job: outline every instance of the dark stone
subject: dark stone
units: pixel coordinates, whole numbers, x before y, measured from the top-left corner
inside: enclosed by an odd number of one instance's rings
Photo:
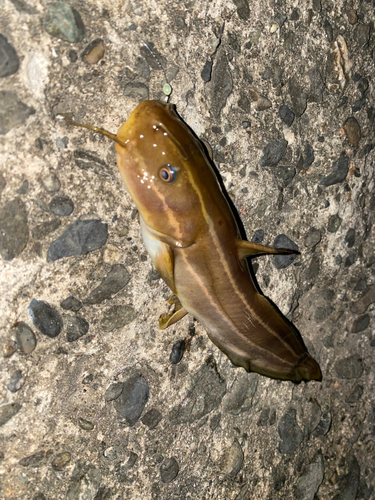
[[[18,350],[23,354],[29,354],[35,349],[37,342],[36,337],[30,326],[23,322],[20,322],[17,326],[15,334]]]
[[[355,385],[350,394],[346,397],[345,402],[349,404],[353,404],[357,402],[362,397],[363,393],[364,390],[362,385],[356,384],[358,385]]]
[[[250,128],[251,126],[251,122],[247,120],[246,120],[241,123],[241,124],[244,129]]]
[[[170,457],[172,458],[167,459],[161,464],[160,469],[160,473],[161,481],[164,483],[169,483],[174,479],[175,479],[178,474],[179,470],[179,466],[177,461],[174,457]]]
[[[0,427],[4,425],[14,416],[18,413],[21,408],[21,406],[19,403],[15,402],[16,403],[3,404],[5,405],[0,406]]]
[[[78,418],[77,422],[78,422],[79,427],[84,430],[89,431],[93,430],[95,426],[94,425],[92,422],[82,418]]]
[[[4,36],[0,34],[0,77],[6,77],[12,75],[18,71],[19,67],[19,59],[17,54],[15,50],[11,44],[7,40]]]
[[[356,283],[354,287],[354,291],[362,291],[366,290],[367,286],[367,279],[365,276],[361,276]]]
[[[123,384],[123,390],[120,395],[115,401],[114,403],[118,419],[124,424],[128,426],[133,426],[138,421],[149,398],[149,387],[145,378],[139,372],[134,372]]]
[[[149,89],[144,83],[138,82],[129,82],[125,84],[123,88],[123,92],[124,96],[127,96],[135,99],[141,101],[149,99]]]
[[[48,221],[46,221],[36,226],[32,229],[32,235],[33,239],[38,240],[40,240],[44,238],[49,234],[55,231],[61,226],[61,220],[56,218]]]
[[[42,450],[23,458],[18,462],[20,466],[27,467],[37,467],[43,463],[46,457],[46,451]]]
[[[308,71],[308,76],[310,80],[310,86],[307,97],[309,102],[314,102],[321,103],[323,100],[323,95],[326,88],[324,78],[323,78],[321,69],[317,65]]]
[[[274,266],[278,269],[283,269],[291,265],[295,260],[299,256],[296,254],[288,254],[284,255],[275,255],[272,262]],[[285,248],[294,250],[298,252],[298,246],[284,234],[279,234],[275,239],[273,245],[276,248]]]
[[[221,413],[217,413],[217,414],[213,416],[210,422],[210,427],[211,431],[215,431],[219,424],[221,419]]]
[[[27,213],[25,203],[19,198],[14,198],[16,199],[6,202],[0,209],[0,254],[4,260],[11,260],[21,254],[27,244],[29,236]]]
[[[63,321],[58,311],[47,303],[36,299],[33,299],[28,307],[28,311],[34,325],[42,334],[47,336],[51,338],[55,338],[60,334],[63,327]]]
[[[351,329],[351,333],[358,333],[364,331],[368,326],[370,322],[370,317],[367,313],[365,315],[357,317],[354,321]]]
[[[79,316],[74,316],[66,315],[64,318],[66,322],[66,337],[68,342],[73,342],[77,340],[83,336],[88,332],[89,328],[89,323],[83,318]]]
[[[251,242],[256,243],[262,243],[262,242],[264,238],[264,231],[261,229],[255,231],[251,240]]]
[[[78,55],[76,51],[72,49],[71,48],[68,52],[68,60],[69,58],[70,62],[75,63],[77,61],[78,57]]]
[[[317,245],[321,240],[321,232],[318,230],[314,228],[310,228],[309,232],[306,235],[304,239],[304,244],[307,248],[311,248]]]
[[[320,271],[320,260],[319,255],[315,254],[313,255],[306,273],[306,277],[307,281],[311,281],[315,279],[318,275]]]
[[[361,356],[360,358],[358,354],[354,354],[346,358],[340,359],[336,362],[335,366],[335,370],[337,375],[340,379],[349,379],[358,378],[362,376],[363,372],[363,362]]]
[[[345,131],[349,144],[354,147],[357,147],[361,138],[361,130],[358,122],[355,117],[350,117],[345,120],[343,127]]]
[[[141,420],[143,424],[147,426],[149,429],[153,429],[159,424],[162,419],[162,414],[155,408],[153,408],[147,412],[142,418]]]
[[[54,214],[58,216],[68,216],[72,213],[74,209],[74,205],[72,200],[67,196],[57,196],[53,198],[49,204],[50,211]]]
[[[288,83],[289,93],[291,100],[292,104],[292,108],[297,118],[301,116],[305,112],[307,105],[307,99],[305,93],[300,85],[297,81],[293,79],[289,79]]]
[[[322,414],[318,424],[314,430],[312,434],[316,437],[323,436],[327,435],[327,434],[331,428],[332,420],[331,412],[327,411],[323,413]]]
[[[248,0],[234,0],[234,3],[237,9],[237,11],[238,15],[241,20],[248,20],[250,16],[250,13],[249,4]]]
[[[117,399],[121,394],[124,388],[124,384],[121,382],[117,382],[111,384],[106,391],[104,395],[104,399],[107,401],[111,401]]]
[[[66,2],[54,2],[47,7],[47,12],[44,23],[44,27],[49,34],[60,39],[68,42],[75,43],[82,41],[85,33],[85,28],[80,14]]]
[[[15,92],[3,90],[0,93],[0,135],[4,135],[14,128],[26,122],[27,118],[35,113],[35,109],[28,106],[19,100]]]
[[[204,65],[203,69],[201,73],[201,77],[204,82],[208,82],[211,80],[211,76],[212,68],[213,65],[212,61],[206,61]]]
[[[83,170],[90,171],[100,176],[109,178],[114,179],[114,177],[109,166],[102,160],[98,157],[88,152],[81,150],[75,150],[73,154],[75,159],[75,163],[79,168]]]
[[[296,485],[296,494],[295,498],[298,500],[313,500],[323,480],[324,474],[324,464],[323,457],[320,455],[316,461],[308,465],[305,469],[303,474],[299,478]]]
[[[231,446],[225,449],[224,453],[220,461],[219,466],[220,470],[225,474],[231,478],[233,478],[237,475],[241,468],[243,463],[244,457],[243,451],[240,443],[236,440],[234,440]]]
[[[217,370],[216,364],[213,358],[209,358],[203,366],[198,371],[194,376],[192,384],[185,397],[181,398],[181,403],[173,408],[169,414],[169,418],[172,424],[189,423],[195,422],[220,406],[221,401],[226,391],[226,383],[220,376]]]
[[[329,186],[340,183],[344,181],[348,172],[349,166],[349,159],[343,151],[338,159],[334,162],[331,174],[320,179],[320,185]]]
[[[292,125],[295,118],[295,114],[292,110],[291,111],[287,105],[282,105],[279,109],[279,115],[285,124],[289,127]]]
[[[274,167],[274,172],[275,176],[278,180],[280,187],[283,188],[287,187],[291,182],[295,176],[296,174],[296,170],[293,166],[289,165],[284,165],[282,166],[278,166]]]
[[[51,243],[47,256],[47,262],[54,261],[64,257],[79,255],[83,255],[91,251],[93,251],[101,247],[106,243],[108,235],[108,225],[98,220],[78,220],[68,226],[68,227],[58,239]]]
[[[366,311],[369,306],[375,302],[375,286],[373,286],[368,289],[364,295],[351,305],[351,312],[352,312],[357,315],[362,314]]]
[[[365,24],[359,23],[358,23],[354,29],[353,34],[354,39],[356,40],[358,45],[361,47],[368,44],[370,36],[370,26]]]
[[[87,462],[78,461],[75,466],[68,484],[66,495],[66,500],[78,500],[76,499],[89,500],[94,499],[99,490],[100,484],[102,480],[102,476],[99,468]]]
[[[345,237],[345,241],[347,244],[348,248],[352,248],[354,246],[355,240],[355,229],[351,228],[350,228],[347,233]]]
[[[359,111],[365,106],[366,102],[366,98],[365,94],[362,98],[355,101],[352,107],[352,112],[354,113]]]
[[[144,59],[147,63],[153,70],[160,71],[164,68],[168,66],[168,62],[166,58],[159,52],[155,45],[152,41],[147,41],[147,47],[143,44],[140,49],[140,51]],[[138,63],[139,65],[139,60]]]
[[[367,144],[366,144],[361,150],[358,155],[359,158],[361,159],[365,157],[371,152],[374,147],[375,146],[371,143]]]
[[[29,183],[28,180],[24,180],[20,188],[16,190],[17,194],[22,194],[20,195],[26,194],[27,191],[29,187]]]
[[[81,302],[73,296],[69,296],[69,297],[63,300],[60,304],[61,308],[65,310],[69,310],[74,312],[78,312],[82,307],[82,302]]]
[[[132,306],[126,305],[116,305],[111,307],[106,311],[104,316],[101,321],[101,327],[104,332],[110,332],[116,329],[122,328],[132,322],[136,318],[137,314],[135,310]]]
[[[114,264],[109,272],[98,287],[94,289],[84,301],[85,304],[99,304],[105,300],[110,298],[124,288],[130,280],[130,276],[128,272],[123,264]]]
[[[306,170],[311,166],[315,159],[314,151],[312,147],[309,143],[306,143],[304,150],[303,159],[303,169]]]
[[[237,415],[248,411],[252,406],[252,402],[258,386],[258,375],[254,373],[249,374],[245,373],[239,376],[231,388],[230,392],[226,394],[223,403],[223,408],[225,412]]]
[[[265,167],[263,166],[268,166],[275,167],[284,155],[287,145],[287,141],[283,139],[279,140],[273,140],[268,143],[263,150],[263,155],[260,161],[260,166]]]
[[[332,42],[334,38],[333,29],[331,25],[327,19],[325,19],[323,26],[326,33],[327,38],[329,42]]]
[[[283,454],[291,454],[295,452],[298,447],[303,441],[304,435],[297,423],[296,416],[296,410],[292,408],[287,411],[279,421],[278,430],[281,440],[279,447],[279,451]]]
[[[339,494],[335,496],[335,500],[356,500],[359,486],[360,478],[360,467],[357,460],[354,454],[348,462],[348,473],[345,475],[339,478],[338,484]]]
[[[341,225],[342,221],[338,214],[333,214],[335,215],[330,216],[328,222],[327,230],[331,233],[336,233]]]
[[[186,344],[184,339],[182,339],[177,341],[173,344],[169,360],[170,360],[170,363],[174,365],[179,363],[181,360],[185,351]]]
[[[251,108],[251,104],[250,101],[246,95],[242,94],[241,95],[241,96],[237,103],[240,108],[246,113],[250,113]]]
[[[227,57],[224,48],[219,47],[216,57],[216,61],[213,67],[211,78],[211,81],[206,85],[207,93],[212,113],[215,118],[219,117],[221,110],[225,107],[227,99],[232,92],[233,84],[232,78],[228,63]]]
[[[23,378],[21,370],[15,370],[11,375],[10,379],[7,385],[8,390],[12,392],[13,393],[17,392],[22,388],[25,383],[25,379]]]
[[[350,253],[345,260],[344,266],[347,267],[349,267],[354,264],[354,263],[356,259],[356,255],[354,253]]]

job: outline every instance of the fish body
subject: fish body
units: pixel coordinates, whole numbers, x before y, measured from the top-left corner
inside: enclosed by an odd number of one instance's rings
[[[156,268],[174,295],[175,311],[161,319],[162,328],[174,323],[189,312],[203,324],[210,338],[230,359],[237,366],[271,377],[296,381],[321,379],[321,372],[318,364],[308,353],[299,334],[286,318],[256,289],[245,257],[268,253],[285,253],[289,250],[274,249],[242,240],[232,211],[200,142],[176,114],[173,107],[156,101],[142,101],[117,133],[120,144],[116,144],[118,166],[125,185],[139,210],[142,235],[147,250]]]

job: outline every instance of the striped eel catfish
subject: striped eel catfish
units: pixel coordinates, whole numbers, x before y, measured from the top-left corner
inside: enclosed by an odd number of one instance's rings
[[[290,249],[277,249],[242,240],[233,214],[201,144],[177,115],[172,105],[154,101],[142,101],[115,135],[96,127],[84,126],[108,136],[116,142],[117,162],[123,181],[139,212],[142,236],[146,248],[158,272],[173,293],[169,301],[171,312],[159,318],[161,330],[175,323],[189,312],[203,324],[212,342],[227,355],[233,364],[269,377],[295,381],[321,380],[322,375],[318,364],[308,353],[299,334],[282,314],[257,289],[252,279],[246,258],[262,254],[292,253]]]

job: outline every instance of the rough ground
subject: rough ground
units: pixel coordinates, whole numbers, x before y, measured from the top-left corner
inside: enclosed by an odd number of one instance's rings
[[[374,388],[374,243],[374,3],[369,0],[303,0],[163,1],[147,0],[70,2],[72,7],[35,0],[0,0],[0,137],[0,256],[0,319],[2,355],[0,370],[0,499],[82,499],[349,500],[374,498],[375,411]],[[158,316],[166,310],[167,289],[154,270],[141,242],[135,209],[117,173],[113,143],[86,130],[66,127],[64,116],[116,131],[141,99],[160,99],[166,77],[173,89],[171,99],[181,116],[212,149],[214,159],[249,237],[271,244],[283,234],[300,247],[301,256],[284,269],[272,257],[259,258],[254,266],[260,287],[298,327],[311,354],[319,361],[324,376],[321,383],[280,382],[233,368],[227,358],[213,346],[202,327],[190,316],[163,332],[158,331]],[[56,27],[57,8],[64,9],[66,21]],[[101,38],[105,55],[98,61],[102,45],[87,46]],[[137,35],[153,49],[153,57]],[[65,240],[57,239],[69,228]]]

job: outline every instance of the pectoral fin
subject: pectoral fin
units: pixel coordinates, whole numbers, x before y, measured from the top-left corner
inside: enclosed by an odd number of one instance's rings
[[[174,305],[174,310],[167,314],[160,316],[159,321],[159,329],[163,330],[169,326],[177,322],[185,316],[187,312],[182,306],[177,296],[174,293],[167,302],[171,305]]]
[[[286,248],[275,248],[243,240],[237,239],[237,246],[239,258],[242,259],[248,257],[254,257],[259,255],[274,254],[300,254],[297,250]]]
[[[176,289],[174,279],[174,258],[172,249],[168,245],[164,243],[158,242],[157,251],[154,256],[154,264],[157,270],[164,281],[173,292],[176,292]]]

